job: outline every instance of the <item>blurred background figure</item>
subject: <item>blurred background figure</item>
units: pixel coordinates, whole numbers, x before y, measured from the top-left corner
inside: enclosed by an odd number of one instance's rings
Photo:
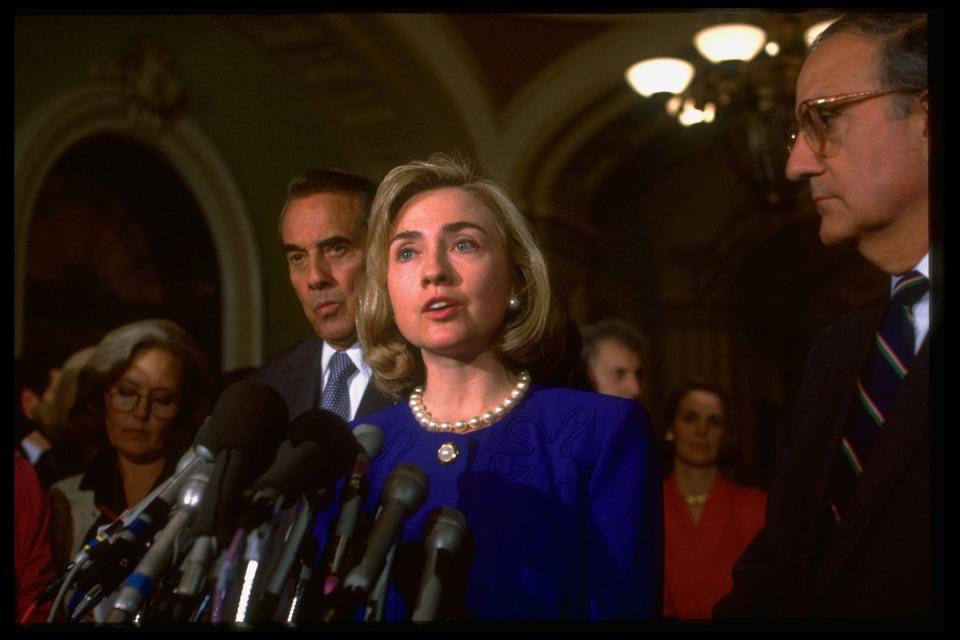
[[[100,446],[85,472],[58,482],[50,490],[52,513],[51,535],[55,566],[61,570],[80,546],[95,535],[99,526],[110,522],[129,506],[135,504],[172,473],[179,458],[188,447],[208,407],[207,394],[209,379],[206,359],[192,338],[178,325],[167,320],[149,319],[124,325],[108,333],[97,346],[79,375],[76,399],[69,416],[82,431],[99,436]]]
[[[731,572],[734,563],[763,524],[766,496],[763,492],[736,484],[719,471],[719,467],[733,440],[727,394],[714,384],[693,380],[684,383],[669,394],[664,411],[665,439],[672,454],[672,471],[665,480],[663,490],[665,543],[664,618],[709,619],[714,603],[729,592],[733,585]]]
[[[15,508],[14,515],[14,561],[16,600],[16,619],[22,623],[44,622],[49,611],[50,603],[33,609],[32,602],[44,587],[54,576],[49,535],[50,508],[45,494],[30,463],[22,457],[14,456],[14,469]]]
[[[593,389],[600,393],[641,401],[643,397],[643,378],[648,351],[646,337],[638,327],[631,323],[618,318],[608,318],[587,326],[582,330],[583,354],[587,374]]]
[[[69,413],[76,397],[78,379],[80,371],[96,349],[92,345],[72,354],[56,371],[52,385],[32,410],[35,430],[29,438],[35,436],[33,442],[38,444],[33,462],[35,470],[45,492],[57,481],[84,471],[90,462],[99,445],[99,439],[77,428],[70,418]]]
[[[66,355],[59,350],[46,349],[26,352],[15,361],[14,379],[15,397],[15,450],[19,456],[26,457],[32,465],[49,444],[37,429],[35,413],[37,407],[44,398],[49,398],[55,385],[61,363]]]

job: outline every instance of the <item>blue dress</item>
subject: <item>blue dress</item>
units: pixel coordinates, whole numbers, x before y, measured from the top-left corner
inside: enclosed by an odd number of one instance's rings
[[[493,426],[466,434],[430,432],[419,426],[406,402],[357,420],[379,426],[384,432],[384,445],[370,469],[370,490],[362,511],[372,515],[380,501],[383,481],[400,463],[412,463],[423,469],[430,483],[425,503],[406,520],[400,539],[386,606],[386,620],[410,621],[419,582],[428,515],[441,506],[454,506],[464,514],[471,541],[463,602],[463,616],[480,620],[644,619],[658,616],[662,586],[662,488],[647,410],[633,401],[568,389],[534,386],[515,409]],[[332,508],[318,516],[315,534],[323,550],[335,515]],[[441,465],[436,452],[444,443],[453,443],[460,453],[454,461]],[[410,560],[419,551],[420,562]]]

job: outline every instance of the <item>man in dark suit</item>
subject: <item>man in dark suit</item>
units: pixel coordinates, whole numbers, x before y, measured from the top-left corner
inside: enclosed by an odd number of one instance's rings
[[[924,616],[933,610],[932,565],[929,328],[928,115],[926,18],[922,15],[849,14],[835,23],[815,42],[798,76],[796,103],[799,130],[785,171],[791,180],[807,180],[821,220],[820,237],[825,244],[853,243],[867,260],[891,276],[891,297],[852,313],[829,327],[818,339],[808,357],[790,434],[770,487],[766,524],[734,567],[734,590],[714,607],[714,616],[841,617]]]
[[[370,383],[371,371],[363,361],[362,351],[356,337],[355,319],[357,288],[365,268],[365,242],[367,219],[376,186],[367,179],[337,170],[311,170],[293,179],[288,187],[288,195],[280,217],[280,233],[289,271],[290,280],[316,336],[303,341],[284,351],[262,367],[256,377],[277,389],[286,401],[291,419],[310,409],[326,407],[348,420],[369,414],[392,404]]]

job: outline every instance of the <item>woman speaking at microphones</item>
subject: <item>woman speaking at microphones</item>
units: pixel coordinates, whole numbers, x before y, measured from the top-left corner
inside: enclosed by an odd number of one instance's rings
[[[381,501],[385,480],[412,473],[423,488],[398,532],[390,579],[379,603],[385,620],[411,621],[424,565],[424,538],[443,507],[459,510],[465,524],[460,587],[444,595],[438,619],[513,620],[642,619],[659,615],[662,559],[662,500],[656,455],[648,414],[638,403],[608,396],[542,385],[564,354],[565,316],[551,290],[546,263],[528,222],[504,187],[477,176],[463,160],[436,155],[392,169],[380,185],[372,207],[367,256],[367,277],[361,296],[357,329],[377,386],[403,401],[363,420],[383,429],[384,446],[369,471],[370,490],[362,511],[372,515]],[[320,518],[318,536],[331,527]]]

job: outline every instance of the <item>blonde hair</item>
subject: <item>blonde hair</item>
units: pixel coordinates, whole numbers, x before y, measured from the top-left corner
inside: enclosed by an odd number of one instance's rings
[[[423,363],[418,350],[402,336],[396,324],[386,287],[389,247],[396,217],[405,204],[417,194],[440,188],[459,188],[473,196],[494,215],[497,229],[505,244],[519,309],[509,313],[503,326],[494,339],[493,348],[511,369],[526,367],[551,373],[564,350],[565,332],[565,317],[553,294],[545,258],[535,239],[532,228],[506,189],[490,180],[478,176],[465,159],[435,153],[427,161],[414,161],[391,170],[379,186],[372,205],[365,280],[361,289],[357,326],[365,357],[373,371],[375,384],[384,392],[395,397],[423,379]]]

